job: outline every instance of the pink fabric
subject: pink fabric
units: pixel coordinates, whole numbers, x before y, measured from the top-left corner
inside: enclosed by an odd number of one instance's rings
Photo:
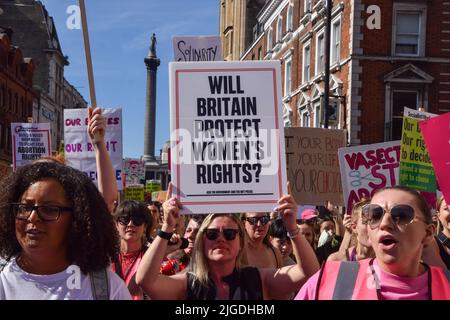
[[[317,211],[313,209],[305,209],[301,214],[301,219],[306,220],[308,220],[314,218],[318,216]]]
[[[381,294],[383,299],[388,300],[424,300],[428,299],[428,272],[414,278],[401,277],[381,270],[378,265],[375,258],[374,264],[374,268],[377,275],[379,276],[381,284]],[[316,289],[320,271],[319,271],[310,278],[302,287],[294,300],[314,300],[316,293]]]

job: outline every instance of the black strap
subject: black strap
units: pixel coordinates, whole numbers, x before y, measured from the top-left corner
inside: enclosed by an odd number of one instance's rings
[[[95,300],[109,300],[110,296],[109,291],[109,283],[106,269],[103,269],[103,270],[91,272],[89,274],[91,283],[91,287],[94,301]]]
[[[443,245],[446,247],[450,249],[450,238],[449,238],[442,232],[440,232],[437,237],[442,244]]]
[[[333,294],[333,300],[351,300],[352,298],[353,292],[357,277],[359,268],[359,263],[352,262],[348,261],[341,261],[340,266]]]

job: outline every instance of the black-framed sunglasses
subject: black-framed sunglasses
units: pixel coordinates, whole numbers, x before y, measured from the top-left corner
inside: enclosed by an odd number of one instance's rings
[[[133,224],[133,225],[137,227],[138,227],[146,223],[146,218],[141,215],[122,215],[117,218],[117,222],[125,226],[127,226],[128,225],[131,220]]]
[[[216,228],[209,228],[205,230],[205,235],[207,239],[212,241],[217,239],[219,237],[220,233],[222,233],[224,238],[228,241],[234,240],[239,232],[239,230],[238,229],[234,229],[228,228],[220,230]]]
[[[45,222],[50,221],[54,221],[58,220],[62,212],[66,212],[73,211],[73,207],[68,207],[53,205],[35,205],[23,203],[11,203],[12,208],[16,219],[21,220],[28,220],[32,212],[36,211],[38,216],[41,220]]]
[[[415,212],[413,207],[409,205],[405,204],[394,205],[393,207],[388,210],[379,205],[375,204],[367,204],[361,208],[363,215],[367,220],[367,224],[373,229],[377,228],[381,224],[384,214],[387,213],[391,215],[393,221],[398,225],[404,226],[409,224],[413,222],[415,218]]]
[[[258,221],[264,226],[265,225],[270,221],[270,217],[268,216],[262,216],[258,217],[249,217],[243,218],[252,225],[257,225]]]

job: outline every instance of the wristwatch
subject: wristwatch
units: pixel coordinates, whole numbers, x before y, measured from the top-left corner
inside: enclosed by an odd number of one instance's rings
[[[157,235],[162,238],[168,240],[170,240],[173,234],[173,232],[170,233],[162,231],[161,229],[158,229]]]

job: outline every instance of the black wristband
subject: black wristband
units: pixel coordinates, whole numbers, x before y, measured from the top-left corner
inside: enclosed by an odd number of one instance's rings
[[[162,238],[168,240],[170,240],[173,234],[173,232],[171,233],[165,232],[160,229],[158,229],[157,235]]]

